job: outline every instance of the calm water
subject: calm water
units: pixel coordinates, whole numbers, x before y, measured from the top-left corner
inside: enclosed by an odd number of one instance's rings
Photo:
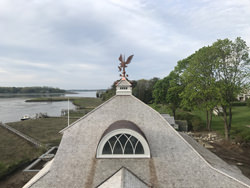
[[[9,98],[5,97],[4,98],[0,98],[0,122],[6,123],[9,122],[19,121],[23,115],[28,115],[31,117],[35,117],[36,113],[47,113],[47,115],[52,116],[61,116],[61,110],[63,109],[67,109],[68,107],[68,103],[67,101],[55,102],[24,102],[31,97],[13,97]],[[78,92],[80,93],[67,95],[65,97],[75,96],[76,97],[96,97],[96,92]],[[69,109],[74,109],[76,108],[70,101],[69,105]]]

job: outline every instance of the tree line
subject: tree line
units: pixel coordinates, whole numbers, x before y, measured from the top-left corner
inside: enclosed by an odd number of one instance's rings
[[[148,80],[143,79],[136,81],[131,81],[133,88],[133,94],[145,103],[152,103],[168,105],[175,117],[177,108],[182,108],[190,110],[196,109],[205,110],[206,112],[206,128],[211,131],[212,113],[214,109],[218,109],[222,110],[225,134],[225,138],[229,140],[233,114],[232,115],[232,109],[233,103],[236,99],[237,95],[243,91],[249,89],[250,68],[249,47],[247,46],[245,41],[238,37],[234,41],[227,39],[222,40],[220,39],[213,43],[212,45],[203,47],[189,56],[177,62],[177,64],[174,69],[165,77],[163,79],[155,78]],[[106,100],[115,94],[116,82],[114,82],[111,88],[99,95],[104,100]]]
[[[16,94],[33,93],[64,93],[67,91],[57,88],[48,87],[44,86],[45,87],[0,87],[0,93],[11,94]]]
[[[211,130],[212,115],[213,109],[221,109],[223,114],[224,127],[226,140],[230,138],[230,133],[233,115],[232,110],[233,103],[236,99],[237,95],[247,88],[249,88],[250,63],[249,54],[249,47],[247,46],[245,41],[238,37],[233,41],[228,39],[218,40],[210,46],[206,46],[200,49],[188,57],[182,60],[177,62],[177,66],[175,68],[168,76],[156,83],[153,93],[156,102],[159,102],[169,104],[173,112],[173,114],[178,107],[184,107],[191,110],[197,108],[206,111],[206,125],[208,130]]]

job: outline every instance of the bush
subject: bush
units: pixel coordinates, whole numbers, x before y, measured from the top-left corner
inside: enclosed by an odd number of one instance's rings
[[[150,104],[148,105],[157,111],[161,114],[171,114],[171,111],[167,105],[158,104],[152,103],[154,104]]]
[[[246,106],[247,105],[246,102],[240,102],[236,101],[238,102],[234,102],[233,101],[232,106]]]
[[[246,101],[246,104],[249,108],[250,106],[250,99],[249,97]]]
[[[235,139],[236,142],[242,143],[246,143],[250,142],[250,130],[246,128],[245,129],[235,128],[231,130],[231,134],[234,134],[235,136],[231,138]]]
[[[193,116],[192,120],[191,121],[192,125],[192,129],[195,131],[199,131],[203,129],[204,128],[202,123],[202,119],[201,118],[197,116]]]
[[[187,120],[188,124],[188,128],[189,132],[191,130],[198,131],[203,129],[204,127],[202,121],[202,119],[198,116],[191,114],[190,112],[182,111],[183,112],[178,112],[176,115],[176,119],[179,120]]]
[[[176,115],[176,120],[186,120],[188,124],[188,131],[192,130],[193,129],[192,126],[192,121],[193,115],[191,113],[183,111],[184,112],[177,112]]]

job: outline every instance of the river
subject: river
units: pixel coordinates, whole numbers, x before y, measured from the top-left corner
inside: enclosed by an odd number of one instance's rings
[[[34,117],[38,113],[45,113],[50,116],[60,116],[61,114],[61,110],[66,109],[68,109],[68,102],[66,101],[54,102],[26,102],[24,101],[31,98],[30,96],[14,97],[9,97],[9,98],[5,96],[4,98],[0,98],[0,122],[7,123],[7,122],[11,122],[20,121],[21,117],[25,115],[29,115],[30,117]],[[76,94],[68,94],[64,96],[66,97],[96,97],[96,92],[92,91],[87,91],[89,92],[79,92]],[[69,109],[72,109],[70,110],[77,108],[70,101],[69,103]]]

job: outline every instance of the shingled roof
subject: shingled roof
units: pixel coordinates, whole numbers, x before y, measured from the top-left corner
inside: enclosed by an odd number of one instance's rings
[[[67,128],[62,131],[63,135],[58,151],[48,171],[37,178],[27,187],[38,188],[44,188],[51,187],[55,188],[82,187],[89,188],[107,184],[111,187],[115,187],[110,185],[111,180],[117,180],[119,170],[124,169],[136,177],[134,182],[143,182],[143,185],[160,188],[171,187],[235,187],[240,188],[249,187],[249,185],[223,171],[217,169],[212,166],[177,132],[173,128],[160,114],[142,102],[132,95],[117,95],[112,98]],[[139,128],[147,140],[151,154],[151,158],[96,158],[96,151],[99,143],[105,131],[109,131],[110,125],[122,120],[131,122]],[[122,178],[125,183],[129,179]],[[106,182],[110,179],[109,184]],[[137,187],[132,185],[129,187]]]
[[[127,169],[123,167],[117,172],[102,183],[102,184],[96,187],[101,188],[132,188],[130,187],[137,188],[147,188],[151,187],[137,177]]]

